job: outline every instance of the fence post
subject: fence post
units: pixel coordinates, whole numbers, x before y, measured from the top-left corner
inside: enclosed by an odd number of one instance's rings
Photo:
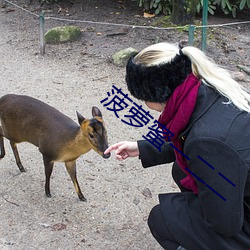
[[[3,8],[5,5],[5,0],[0,0],[0,8]]]
[[[203,5],[202,22],[202,51],[206,52],[206,33],[207,29],[206,25],[207,27],[208,11],[208,0],[203,0]]]
[[[189,46],[193,46],[194,44],[194,34],[195,26],[194,25],[190,25],[189,27],[189,31],[188,42]]]
[[[45,24],[44,11],[42,11],[39,16],[40,32],[40,54],[43,55],[45,54],[45,40],[44,36],[45,32]]]

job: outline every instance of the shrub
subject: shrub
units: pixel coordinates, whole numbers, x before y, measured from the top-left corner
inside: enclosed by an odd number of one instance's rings
[[[236,17],[236,13],[238,9],[240,11],[246,8],[250,9],[250,0],[208,0],[208,10],[210,14],[214,15],[217,6],[221,6],[220,7],[224,14],[230,14],[234,17]],[[164,14],[171,14],[172,4],[174,0],[136,0],[139,6],[144,8],[147,11],[154,11],[155,14],[163,13]],[[197,7],[197,13],[201,12],[204,0],[199,0]],[[194,0],[190,0],[188,1],[192,1]]]
[[[136,0],[139,7],[143,7],[145,10],[146,11],[152,11],[157,15],[161,13],[167,15],[171,14],[172,4],[171,5],[171,0]]]

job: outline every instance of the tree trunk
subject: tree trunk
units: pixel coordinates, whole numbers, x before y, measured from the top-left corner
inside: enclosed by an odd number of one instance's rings
[[[180,25],[192,24],[194,21],[195,16],[196,12],[196,8],[198,3],[198,0],[173,0],[173,4],[171,16],[171,22],[175,24]]]

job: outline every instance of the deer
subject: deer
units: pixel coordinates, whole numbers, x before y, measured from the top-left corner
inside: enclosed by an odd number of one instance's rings
[[[22,172],[26,171],[21,162],[17,147],[17,143],[27,142],[32,144],[37,147],[42,155],[45,172],[45,193],[47,197],[51,197],[50,186],[50,178],[53,170],[54,162],[64,162],[67,171],[70,176],[77,194],[81,201],[87,201],[82,193],[77,179],[76,168],[76,160],[82,155],[88,152],[92,149],[105,159],[110,158],[110,153],[104,155],[104,151],[108,148],[108,140],[107,133],[101,111],[95,106],[92,107],[92,118],[88,119],[84,117],[77,111],[76,112],[79,125],[70,118],[48,104],[30,96],[12,94],[8,94],[0,97],[0,120],[1,124],[0,129],[0,160],[5,156],[4,138],[9,140],[18,168]]]

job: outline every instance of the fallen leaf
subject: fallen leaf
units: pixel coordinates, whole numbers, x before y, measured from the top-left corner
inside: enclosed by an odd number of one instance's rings
[[[146,18],[151,18],[155,17],[155,14],[152,14],[144,12],[144,13],[143,17]]]
[[[56,224],[55,224],[51,226],[52,230],[55,231],[60,231],[66,229],[66,224],[60,223]]]
[[[152,198],[152,194],[149,188],[144,188],[144,190],[142,192],[143,195],[148,198]]]

